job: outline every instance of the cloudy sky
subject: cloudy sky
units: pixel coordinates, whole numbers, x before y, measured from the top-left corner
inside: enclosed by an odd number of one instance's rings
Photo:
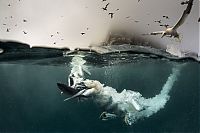
[[[138,0],[108,0],[104,2],[101,0],[0,0],[0,40],[16,40],[22,42],[28,43],[31,45],[42,45],[54,47],[62,47],[64,46],[72,48],[81,47],[86,47],[92,44],[97,44],[104,41],[109,32],[109,30],[113,28],[125,29],[130,29],[135,34],[139,34],[162,30],[166,28],[158,26],[161,24],[153,22],[156,20],[161,20],[163,24],[168,24],[172,27],[181,16],[186,7],[180,4],[183,0],[141,0],[138,4]],[[164,48],[168,45],[179,48],[182,50],[192,51],[196,53],[200,52],[199,43],[199,25],[197,21],[199,17],[199,0],[194,0],[194,5],[190,14],[186,21],[178,30],[181,35],[181,42],[170,38],[160,38],[160,36],[153,36],[147,37],[159,42]],[[102,8],[109,2],[108,11],[103,11]],[[108,15],[109,11],[115,13],[113,19]],[[163,14],[169,16],[169,19],[163,18]],[[85,35],[81,35],[82,31],[86,33]],[[8,28],[9,32],[6,32]]]

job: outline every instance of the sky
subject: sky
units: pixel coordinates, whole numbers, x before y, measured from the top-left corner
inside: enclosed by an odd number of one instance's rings
[[[159,23],[154,22],[154,20],[161,20],[163,24],[168,24],[172,26],[178,21],[186,7],[186,5],[179,4],[184,0],[141,0],[139,3],[138,0],[108,0],[104,2],[101,0],[31,0],[0,0],[0,40],[11,40],[18,41],[30,44],[32,46],[39,45],[53,47],[68,47],[72,49],[79,47],[84,48],[90,45],[98,45],[105,40],[111,29],[131,30],[133,35],[140,35],[144,33],[151,33],[149,32],[164,30],[165,28],[159,26]],[[178,30],[181,36],[181,42],[171,38],[162,38],[159,36],[145,36],[145,38],[149,38],[158,42],[163,47],[171,46],[182,50],[183,51],[189,51],[197,53],[200,53],[199,40],[200,37],[199,32],[199,25],[198,21],[199,15],[199,0],[194,0],[194,4],[191,12],[186,21]],[[105,7],[106,3],[110,3],[108,6],[107,11],[103,11],[102,7]],[[113,19],[108,15],[109,11],[115,13]],[[169,19],[163,18],[163,14],[169,16]],[[82,31],[87,34],[81,35]],[[8,28],[10,32],[6,32]]]

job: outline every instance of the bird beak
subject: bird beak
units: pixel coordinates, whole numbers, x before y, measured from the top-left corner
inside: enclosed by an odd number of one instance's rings
[[[162,39],[165,35],[165,34],[164,31],[161,37]]]

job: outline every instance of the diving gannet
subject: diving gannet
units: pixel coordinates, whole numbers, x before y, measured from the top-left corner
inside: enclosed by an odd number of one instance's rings
[[[178,34],[177,30],[185,21],[185,20],[190,13],[192,8],[193,2],[193,0],[189,0],[188,3],[187,7],[184,11],[181,17],[177,23],[172,27],[168,28],[164,31],[158,31],[147,34],[142,34],[145,35],[156,35],[160,34],[162,35],[161,38],[163,38],[165,36],[177,38],[179,39],[179,32]]]

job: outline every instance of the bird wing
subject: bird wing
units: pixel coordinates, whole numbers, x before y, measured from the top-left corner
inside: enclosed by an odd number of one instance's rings
[[[107,8],[110,3],[107,3],[105,8]]]
[[[193,0],[190,0],[188,3],[187,7],[184,11],[181,17],[177,23],[173,26],[173,29],[176,29],[182,25],[185,21],[185,20],[190,13],[192,8],[193,2]]]
[[[164,31],[157,31],[155,32],[144,34],[141,35],[154,35],[163,34]]]

